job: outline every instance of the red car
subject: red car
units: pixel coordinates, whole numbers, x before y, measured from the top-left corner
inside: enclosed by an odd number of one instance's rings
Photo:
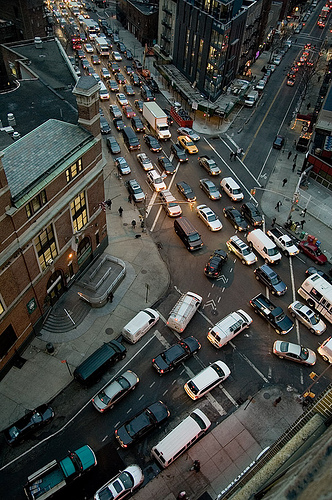
[[[298,246],[299,246],[300,250],[310,258],[317,264],[323,264],[327,261],[327,257],[323,254],[318,246],[312,242],[305,241],[301,241]]]
[[[134,110],[133,110],[131,106],[127,105],[123,107],[123,110],[127,118],[132,118],[136,116],[136,114]]]

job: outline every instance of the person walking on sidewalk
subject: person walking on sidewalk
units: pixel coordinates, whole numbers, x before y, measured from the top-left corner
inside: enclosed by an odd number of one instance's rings
[[[298,155],[297,153],[296,153],[293,158],[293,162],[296,162]]]
[[[296,167],[296,162],[294,162],[292,167],[292,171],[294,174]]]
[[[120,206],[118,210],[118,212],[120,216],[121,218],[123,213],[123,208]]]
[[[200,472],[201,467],[200,462],[199,460],[195,460],[192,467],[189,470],[191,471]]]
[[[307,208],[305,208],[301,211],[300,215],[301,217],[305,217],[307,210]]]
[[[289,151],[288,154],[287,158],[289,161],[291,154],[292,156],[292,151]]]
[[[111,199],[107,199],[109,200],[105,200],[107,201],[105,202],[109,209],[111,210],[112,204],[112,200]]]
[[[306,222],[304,219],[300,221],[299,225],[301,226],[301,230],[303,230],[303,227]]]
[[[271,225],[272,229],[275,225],[276,221],[276,217],[275,216],[272,220]]]
[[[280,206],[282,206],[282,202],[279,200],[276,205],[275,207],[275,211],[276,209],[279,213],[280,209]]]
[[[284,178],[282,181],[282,187],[284,187],[288,181],[287,178]]]
[[[128,202],[131,203],[132,203],[132,195],[133,194],[129,193],[128,198]]]
[[[234,155],[234,153],[232,150],[230,153],[230,160],[232,160]]]

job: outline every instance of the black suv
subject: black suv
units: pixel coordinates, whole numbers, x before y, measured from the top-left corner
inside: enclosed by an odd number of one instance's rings
[[[214,251],[204,269],[204,272],[207,277],[212,278],[218,278],[222,272],[222,268],[228,257],[226,252],[220,249]]]
[[[158,165],[163,169],[166,174],[174,174],[176,170],[176,168],[169,159],[165,156],[159,156],[157,162],[158,160]]]
[[[263,218],[262,215],[256,206],[251,202],[246,202],[248,203],[244,203],[241,207],[241,213],[250,224],[255,227],[262,226],[263,222]]]
[[[192,202],[196,200],[196,196],[190,185],[185,182],[186,181],[182,181],[176,184],[178,190],[183,196],[187,201]]]
[[[281,279],[279,275],[267,265],[265,264],[260,267],[254,270],[255,275],[257,280],[261,281],[264,285],[268,287],[272,294],[280,296],[285,294],[287,290],[287,286]]]

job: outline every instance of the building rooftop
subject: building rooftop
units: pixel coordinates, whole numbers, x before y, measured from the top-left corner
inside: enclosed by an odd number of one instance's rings
[[[13,143],[4,150],[4,154],[2,161],[13,201],[17,201],[52,174],[58,174],[58,169],[60,165],[62,170],[67,167],[66,159],[69,160],[68,166],[74,160],[72,156],[76,153],[82,155],[82,149],[85,145],[90,147],[94,139],[90,133],[79,126],[51,119]]]
[[[0,94],[0,118],[3,127],[8,126],[8,113],[13,113],[16,123],[13,128],[23,136],[50,119],[62,120],[69,123],[77,123],[78,117],[76,99],[72,92],[77,80],[70,68],[70,63],[59,42],[55,38],[43,42],[41,50],[36,48],[33,40],[4,45],[4,50],[14,51],[21,64],[22,79],[18,80],[17,88],[8,92]],[[0,137],[0,150],[8,145],[2,142]]]

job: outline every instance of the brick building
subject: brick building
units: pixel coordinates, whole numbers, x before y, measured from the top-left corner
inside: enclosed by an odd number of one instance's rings
[[[104,201],[103,167],[99,117],[99,86],[93,77],[81,77],[72,91],[77,100],[78,123],[74,124],[54,119],[49,119],[0,152],[0,369],[3,373],[7,371],[30,338],[38,332],[49,309],[95,256],[102,252],[107,245],[107,233],[105,212],[100,208],[100,202]]]

